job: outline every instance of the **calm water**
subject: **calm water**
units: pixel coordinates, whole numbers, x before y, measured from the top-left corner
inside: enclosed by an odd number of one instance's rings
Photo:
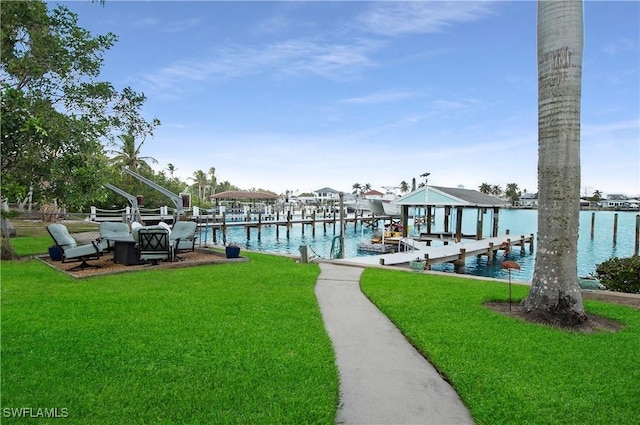
[[[618,221],[617,242],[613,245],[614,212],[595,212],[595,229],[593,239],[590,234],[592,211],[581,211],[578,247],[578,276],[586,276],[595,272],[596,265],[612,257],[627,257],[633,254],[635,239],[635,225],[637,212],[618,212]],[[300,245],[307,245],[320,257],[329,259],[332,241],[339,232],[339,225],[327,225],[325,234],[322,224],[316,226],[316,234],[313,238],[311,226],[306,226],[302,236],[302,225],[293,225],[288,239],[285,228],[281,226],[277,239],[275,226],[263,226],[260,241],[256,229],[251,229],[249,241],[244,227],[230,227],[227,232],[227,242],[233,242],[250,250],[298,255]],[[499,214],[499,234],[504,234],[508,229],[515,238],[520,235],[537,234],[537,210],[501,210]],[[362,241],[368,242],[374,232],[370,229],[359,225],[355,230],[353,224],[348,224],[345,236],[345,257],[371,255],[357,250],[358,246]],[[472,257],[466,261],[466,274],[507,279],[507,273],[498,265],[488,266],[485,257],[478,258]],[[535,254],[527,251],[522,257],[517,247],[509,257],[520,264],[522,270],[512,272],[512,280],[531,281],[533,273]],[[475,234],[477,215],[476,210],[468,210],[463,215],[463,232]],[[492,222],[492,213],[488,212],[484,217],[483,236],[489,236]],[[443,230],[443,212],[437,211],[433,231]],[[213,243],[211,229],[202,231],[200,240]],[[453,265],[449,264],[433,266],[434,270],[453,272]],[[420,231],[411,225],[410,230],[411,235],[417,235]],[[450,229],[455,227],[455,218],[452,214]],[[222,244],[219,231],[215,243]]]

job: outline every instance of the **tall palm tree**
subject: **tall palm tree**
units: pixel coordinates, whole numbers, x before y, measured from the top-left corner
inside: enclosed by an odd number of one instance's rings
[[[409,186],[407,182],[406,181],[402,181],[400,184],[400,190],[402,193],[406,193],[409,192]]]
[[[479,191],[482,193],[486,194],[490,194],[492,190],[492,186],[489,184],[485,182],[486,183],[482,183],[479,187]]]
[[[193,172],[193,177],[189,177],[189,179],[194,181],[194,185],[197,189],[197,195],[199,200],[203,202],[205,195],[205,189],[208,184],[207,174],[201,170],[197,170]]]
[[[517,183],[508,183],[506,187],[505,194],[510,201],[512,205],[515,205],[515,202],[519,200],[520,196],[520,192]]]
[[[356,194],[362,193],[361,192],[361,185],[358,183],[354,183],[352,186],[353,192],[351,193]]]
[[[579,219],[580,179],[580,113],[583,43],[583,0],[539,0],[537,32],[538,46],[538,199],[538,245],[531,290],[522,304],[530,317],[550,323],[561,324],[565,326],[578,326],[586,320],[577,274],[577,242]]]
[[[120,141],[120,145],[118,150],[109,150],[108,153],[115,155],[110,160],[113,165],[117,167],[127,167],[131,170],[137,173],[141,171],[152,171],[149,161],[150,162],[155,164],[159,162],[155,158],[147,156],[141,156],[141,150],[144,140],[142,140],[136,147],[135,137],[131,134],[122,134],[117,137]]]
[[[212,190],[212,194],[216,193],[217,178],[215,175],[215,167],[210,167],[209,172],[209,185],[211,186]]]
[[[177,169],[174,164],[170,163],[167,164],[167,169],[169,173],[171,178],[172,178],[174,177],[174,173],[178,170]]]

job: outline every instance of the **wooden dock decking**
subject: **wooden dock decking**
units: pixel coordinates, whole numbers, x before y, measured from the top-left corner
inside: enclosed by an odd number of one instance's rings
[[[450,243],[446,245],[429,246],[424,242],[409,240],[407,244],[413,243],[415,249],[401,252],[340,259],[334,261],[345,264],[374,265],[394,265],[408,263],[419,258],[424,259],[427,264],[426,268],[434,264],[453,262],[461,266],[467,257],[474,256],[487,255],[491,264],[495,253],[499,250],[510,249],[515,246],[520,248],[520,252],[524,256],[526,244],[532,253],[534,235],[516,237],[508,234],[506,235],[478,240],[463,240],[457,243]]]

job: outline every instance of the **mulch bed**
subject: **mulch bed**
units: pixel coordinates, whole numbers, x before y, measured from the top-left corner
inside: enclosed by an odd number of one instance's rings
[[[119,264],[113,262],[113,253],[106,253],[97,260],[89,260],[87,264],[100,266],[97,268],[87,268],[80,270],[68,270],[80,264],[76,262],[63,263],[59,261],[51,260],[49,256],[43,256],[38,258],[52,267],[64,272],[75,278],[83,278],[87,277],[130,272],[144,270],[149,270],[196,266],[210,264],[216,264],[232,262],[245,262],[249,259],[245,257],[241,257],[233,259],[227,259],[224,253],[205,249],[196,248],[194,252],[180,252],[180,260],[168,261],[162,261],[157,265],[146,264],[125,266],[127,265]]]
[[[599,331],[610,332],[615,332],[623,328],[623,325],[617,321],[596,315],[587,313],[587,321],[577,328],[561,328],[568,331],[573,331],[585,333],[590,333]],[[533,323],[544,324],[558,328],[562,327],[554,325],[533,320],[525,311],[520,303],[512,303],[510,307],[509,302],[488,302],[484,304],[486,307],[509,317],[515,317]],[[616,298],[606,299],[604,296],[600,300],[616,303]]]

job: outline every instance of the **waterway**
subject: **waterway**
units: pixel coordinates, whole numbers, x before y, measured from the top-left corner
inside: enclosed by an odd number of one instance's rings
[[[612,257],[628,257],[633,254],[635,241],[635,227],[637,212],[581,211],[578,245],[578,276],[585,276],[594,274],[597,265]],[[309,245],[309,252],[323,258],[330,258],[331,246],[334,239],[340,233],[339,224],[326,224],[326,233],[322,224],[317,224],[314,237],[310,225],[305,225],[303,236],[302,225],[296,224],[291,227],[288,239],[285,230],[282,226],[276,239],[276,226],[263,226],[259,240],[257,229],[251,229],[249,240],[244,226],[229,227],[227,231],[227,242],[233,242],[249,250],[294,255],[300,255],[300,245]],[[515,237],[537,233],[537,210],[524,210],[508,209],[499,211],[499,234],[504,234],[508,231]],[[353,223],[346,224],[344,250],[346,258],[372,254],[358,251],[359,244],[370,240],[375,230],[358,224],[355,229]],[[471,257],[465,262],[466,274],[507,279],[507,272],[498,264],[488,265],[486,257]],[[511,280],[528,281],[532,279],[535,260],[535,247],[533,253],[529,253],[528,246],[522,256],[519,249],[515,248],[508,258],[517,262],[521,267],[521,271],[512,271]],[[463,233],[475,234],[478,217],[475,209],[463,212]],[[223,244],[219,231],[214,242],[212,229],[203,229],[199,239],[206,244]],[[484,217],[483,236],[489,236],[491,231],[492,215],[490,210]],[[443,230],[443,216],[441,210],[437,210],[434,222],[434,231]],[[433,265],[433,270],[454,272],[452,264]],[[409,225],[410,235],[418,236],[420,229],[416,226]],[[617,237],[614,244],[614,217],[616,213],[618,218]],[[592,214],[595,214],[594,234],[591,238],[591,226]],[[450,220],[455,224],[455,216],[451,215]]]

